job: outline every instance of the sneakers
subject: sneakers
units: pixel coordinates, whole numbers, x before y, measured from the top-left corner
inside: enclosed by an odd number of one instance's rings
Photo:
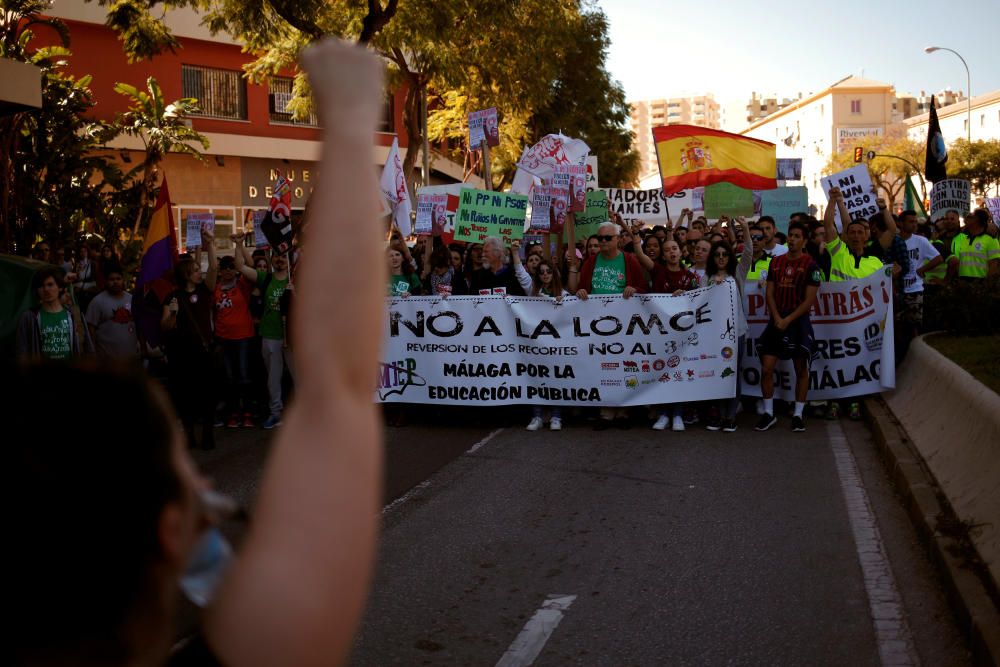
[[[840,407],[838,402],[834,401],[830,405],[827,411],[826,416],[826,420],[835,420],[839,419],[840,415]]]
[[[525,430],[532,431],[536,431],[540,429],[543,424],[543,420],[539,417],[533,417],[527,426]]]
[[[773,427],[777,423],[777,419],[772,414],[764,413],[760,418],[755,427],[755,430],[760,431],[766,431]]]
[[[652,426],[652,429],[659,431],[665,430],[670,420],[667,415],[661,415]]]
[[[561,424],[561,417],[552,417],[550,421],[550,431],[560,431],[562,427]]]
[[[683,422],[686,425],[696,425],[699,421],[698,415],[696,411],[692,409],[688,409],[684,411]]]
[[[709,431],[719,431],[722,427],[721,421],[718,417],[710,416],[705,427]]]
[[[728,419],[723,421],[722,425],[722,429],[724,432],[731,433],[736,431],[737,427],[735,419]]]
[[[799,416],[793,416],[791,422],[792,420],[792,432],[805,432],[805,427],[803,417]]]
[[[239,420],[236,415],[231,415],[226,422],[226,428],[233,429],[239,428],[240,424]]]
[[[262,429],[269,430],[281,425],[281,419],[280,415],[270,415],[262,424]]]
[[[676,432],[681,432],[685,430],[685,424],[684,419],[680,416],[675,416],[672,421],[672,430]]]
[[[255,426],[251,413],[244,413],[242,421],[242,426],[245,428],[254,428]]]
[[[854,421],[858,421],[862,419],[860,404],[857,402],[853,402],[849,404],[848,415],[849,419]]]
[[[757,399],[755,406],[755,409],[758,416],[765,415],[765,410],[764,405],[762,399]]]
[[[213,424],[214,427],[222,427],[226,425],[226,423],[222,416],[221,415],[215,417]]]

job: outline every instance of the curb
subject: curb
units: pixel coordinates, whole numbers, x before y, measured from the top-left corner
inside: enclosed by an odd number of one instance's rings
[[[868,423],[890,476],[904,498],[907,509],[920,537],[940,572],[952,607],[971,651],[973,664],[992,667],[1000,667],[1000,612],[994,604],[984,584],[960,554],[970,547],[954,537],[942,533],[937,528],[940,518],[956,519],[952,509],[901,425],[881,396],[864,398]]]

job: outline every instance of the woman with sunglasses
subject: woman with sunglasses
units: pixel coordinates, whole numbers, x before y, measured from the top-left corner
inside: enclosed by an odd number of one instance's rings
[[[541,296],[553,298],[560,302],[563,297],[571,295],[563,288],[561,279],[558,269],[547,259],[541,259],[537,266],[535,274],[532,278],[520,263],[517,250],[518,241],[513,241],[512,246],[512,253],[515,259],[514,264],[518,279],[528,296]],[[539,430],[544,424],[544,408],[540,405],[533,405],[533,417],[525,429],[531,431]],[[561,430],[561,407],[552,405],[549,423],[550,430],[556,431]],[[526,285],[524,280],[525,276],[529,277]]]
[[[710,416],[706,428],[712,431],[734,432],[736,428],[735,417],[740,404],[741,379],[741,369],[745,339],[748,327],[743,307],[743,290],[754,255],[753,244],[744,243],[738,261],[733,248],[728,241],[723,240],[712,244],[706,265],[706,277],[709,285],[719,285],[728,282],[734,283],[739,294],[739,308],[736,312],[735,332],[738,352],[737,356],[736,391],[733,398],[716,401],[717,415]],[[737,217],[744,238],[750,238],[749,226],[744,217]]]

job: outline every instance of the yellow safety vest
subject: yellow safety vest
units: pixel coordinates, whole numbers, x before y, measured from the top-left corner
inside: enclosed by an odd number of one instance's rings
[[[864,278],[878,271],[883,265],[882,261],[875,257],[866,256],[855,257],[841,240],[841,239],[837,238],[827,243],[827,248],[831,259],[830,282],[854,280]]]
[[[765,254],[758,260],[751,260],[750,270],[747,275],[747,281],[766,280],[772,257],[766,254]]]
[[[971,238],[965,233],[960,233],[952,240],[952,255],[958,258],[959,266],[958,274],[960,277],[985,278],[988,272],[988,261],[1000,259],[1000,243],[994,238],[984,234]]]
[[[944,243],[940,241],[933,241],[932,245],[937,249],[944,259],[938,266],[931,270],[925,272],[923,280],[925,285],[929,283],[932,284],[939,284],[945,282],[947,271],[948,258],[943,256],[950,247],[950,242],[947,249],[944,247]]]

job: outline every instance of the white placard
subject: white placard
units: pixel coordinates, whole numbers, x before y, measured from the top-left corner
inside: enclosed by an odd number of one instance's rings
[[[934,183],[930,195],[931,208],[930,213],[931,220],[934,221],[943,216],[946,211],[953,209],[958,211],[960,216],[963,216],[971,210],[971,187],[969,181],[961,179],[946,179]]]
[[[262,229],[261,225],[267,213],[265,210],[254,210],[252,214],[254,233],[254,244],[257,249],[265,249],[269,248],[269,243]]]
[[[203,231],[214,234],[215,222],[215,215],[212,213],[186,213],[186,248],[190,250],[196,249],[201,247],[201,235]]]
[[[418,190],[417,201],[417,212],[414,233],[418,235],[431,235],[435,230],[435,221],[439,230],[447,226],[447,212],[448,194],[420,194]]]
[[[531,200],[531,211],[529,223],[529,230],[547,232],[551,229],[551,209],[552,199],[555,188],[543,186],[536,186],[532,189]]]
[[[474,112],[472,112],[468,115],[469,137],[469,144],[472,149],[476,149],[481,146],[484,139],[489,147],[499,146],[498,121],[498,116],[496,107],[492,107],[488,109]]]
[[[829,176],[821,177],[821,184],[829,204],[829,192],[832,187],[838,187],[843,194],[848,213],[852,220],[867,219],[878,213],[877,197],[866,165],[861,164]],[[838,231],[842,231],[843,225],[839,216],[839,211],[836,211],[835,224]]]

